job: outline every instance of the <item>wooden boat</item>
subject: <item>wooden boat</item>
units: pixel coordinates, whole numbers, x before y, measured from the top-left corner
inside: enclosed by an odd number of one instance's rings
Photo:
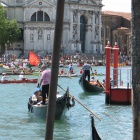
[[[83,91],[88,92],[101,92],[105,89],[102,87],[97,85],[93,85],[91,84],[84,78],[84,74],[80,77],[79,82],[80,86],[82,87]]]
[[[67,111],[66,110],[70,109],[69,108],[74,106],[74,102],[72,106],[70,103],[71,97],[69,97],[69,91],[68,88],[64,95],[57,94],[56,101],[56,108],[55,115],[55,119],[59,119],[62,115],[63,114]],[[46,114],[48,105],[48,102],[44,105],[41,104],[42,101],[36,104],[33,104],[30,98],[29,97],[28,108],[29,112],[35,116],[35,117],[42,118],[46,118]]]
[[[71,74],[70,76],[67,74],[59,74],[58,77],[77,77],[79,75],[75,74]]]
[[[15,73],[9,72],[3,72],[7,74],[5,75],[20,75],[21,72],[13,72]],[[24,75],[33,75],[33,73],[29,72],[25,72]],[[3,71],[1,74],[0,72],[0,75],[2,75]]]
[[[106,75],[102,73],[94,74],[94,73],[90,75],[92,76],[104,76]]]
[[[94,124],[94,118],[91,114],[90,118],[91,116],[91,140],[101,140],[100,136],[98,134]]]
[[[10,80],[0,81],[0,84],[4,84],[17,83],[37,83],[38,79],[31,79],[19,80],[13,79],[15,80]]]

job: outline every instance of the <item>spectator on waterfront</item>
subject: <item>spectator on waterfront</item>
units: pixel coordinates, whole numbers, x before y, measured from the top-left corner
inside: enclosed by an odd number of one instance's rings
[[[83,65],[82,69],[84,72],[84,76],[86,80],[86,77],[88,77],[88,81],[90,81],[90,69],[92,72],[92,68],[88,61]]]
[[[46,94],[48,98],[49,92],[49,88],[51,76],[51,70],[45,69],[48,67],[46,65],[42,65],[41,68],[42,74],[40,82],[40,86],[42,86],[42,97],[43,101],[42,104],[45,104],[46,98]]]
[[[7,81],[7,78],[9,78],[9,76],[6,76],[6,73],[2,73],[1,82]]]

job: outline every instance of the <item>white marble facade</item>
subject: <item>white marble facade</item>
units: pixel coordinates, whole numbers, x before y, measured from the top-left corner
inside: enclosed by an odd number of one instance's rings
[[[57,0],[1,0],[6,3],[7,3],[8,6],[6,7],[7,11],[7,17],[10,19],[16,18],[18,23],[19,23],[19,27],[23,29],[24,37],[23,47],[24,51],[24,55],[28,54],[29,50],[36,52],[42,53],[43,56],[47,53],[45,52],[51,53],[53,48],[54,30],[55,26],[56,10],[56,6]],[[75,53],[76,51],[86,53],[95,53],[100,52],[102,51],[101,34],[101,20],[102,0],[65,0],[64,17],[63,32],[62,41],[62,48],[64,49],[65,53]],[[82,17],[84,21],[84,25],[83,23],[81,17]]]

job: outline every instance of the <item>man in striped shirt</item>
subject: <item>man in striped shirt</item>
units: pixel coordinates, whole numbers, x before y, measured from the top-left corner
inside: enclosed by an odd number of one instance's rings
[[[92,68],[88,61],[83,65],[83,67],[82,68],[84,72],[84,76],[86,80],[86,77],[88,77],[88,81],[90,81],[90,69],[92,72]]]

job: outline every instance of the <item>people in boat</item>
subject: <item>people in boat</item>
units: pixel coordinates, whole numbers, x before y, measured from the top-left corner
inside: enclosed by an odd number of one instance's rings
[[[72,64],[69,64],[68,69],[68,76],[71,76],[73,69]]]
[[[49,92],[49,88],[51,76],[51,70],[47,69],[47,67],[44,63],[41,67],[42,77],[41,75],[40,85],[42,88],[42,97],[43,101],[42,104],[45,104],[46,96],[46,94],[48,98]]]
[[[84,73],[85,80],[87,76],[88,78],[89,83],[90,81],[90,69],[92,72],[92,68],[90,64],[89,65],[89,61],[85,61],[87,62],[83,65],[82,69],[84,72]]]
[[[90,84],[95,85],[97,86],[98,84],[95,80],[93,76],[90,81]]]
[[[25,80],[26,78],[24,76],[24,72],[22,71],[19,76],[19,80]]]
[[[61,75],[65,74],[65,72],[63,68],[62,68],[60,72]]]
[[[95,75],[97,75],[97,71],[95,69],[93,73]]]
[[[81,68],[80,71],[80,75],[83,74],[83,70]]]
[[[9,76],[6,75],[6,73],[2,73],[1,82],[6,81],[8,80]]]
[[[106,85],[105,78],[104,80],[103,78],[102,84],[105,88]]]
[[[31,99],[33,104],[35,104],[39,102],[40,101],[42,101],[41,90],[40,88],[37,88],[34,92]]]

